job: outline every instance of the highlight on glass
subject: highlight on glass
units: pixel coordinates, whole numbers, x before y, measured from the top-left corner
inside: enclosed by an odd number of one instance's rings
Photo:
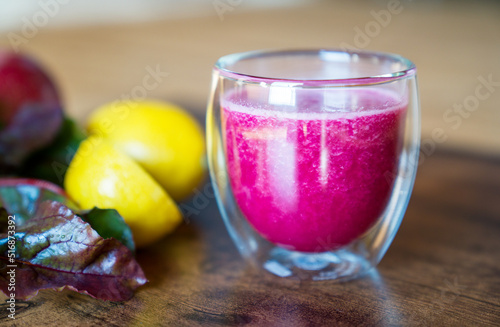
[[[212,86],[207,112],[207,137],[210,174],[214,185],[217,202],[227,229],[242,256],[252,264],[277,276],[309,280],[347,280],[363,275],[379,263],[393,239],[403,218],[411,193],[418,164],[420,117],[415,64],[399,55],[373,52],[349,52],[337,50],[316,49],[312,50],[260,51],[227,55],[218,60],[213,70]]]

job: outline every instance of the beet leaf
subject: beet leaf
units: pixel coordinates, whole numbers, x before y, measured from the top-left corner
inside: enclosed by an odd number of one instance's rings
[[[40,289],[59,289],[68,288],[101,299],[116,301],[122,301],[131,298],[135,289],[147,282],[142,270],[129,249],[114,238],[104,239],[87,223],[74,213],[71,209],[59,202],[51,200],[43,201],[37,208],[33,216],[20,225],[16,224],[15,237],[15,258],[9,257],[9,234],[0,234],[0,260],[8,267],[0,270],[0,289],[6,294],[11,294],[8,290],[10,277],[9,269],[15,269],[15,295],[17,299],[27,299],[37,294]],[[4,211],[0,218],[8,218]],[[15,268],[10,268],[9,265],[15,265]],[[12,211],[6,210],[11,215]]]

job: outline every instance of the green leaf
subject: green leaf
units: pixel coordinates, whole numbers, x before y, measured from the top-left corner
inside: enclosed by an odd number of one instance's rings
[[[4,208],[8,214],[16,214],[17,222],[17,226],[21,226],[33,217],[39,205],[46,200],[54,200],[69,207],[82,218],[86,221],[104,238],[108,238],[113,237],[129,248],[133,252],[135,252],[135,246],[130,228],[116,210],[112,209],[101,209],[95,208],[89,211],[81,211],[76,204],[68,198],[63,189],[61,189],[56,185],[41,180],[21,178],[0,178],[0,208]],[[5,222],[0,219],[0,233],[6,229],[1,229]]]
[[[135,252],[135,247],[131,231],[129,227],[125,222],[122,216],[114,209],[105,209],[93,208],[92,210],[84,212],[80,212],[79,216],[91,225],[93,229],[97,231],[102,238],[115,238],[123,244],[133,252]]]
[[[130,299],[137,287],[144,285],[147,281],[142,270],[129,249],[113,238],[103,239],[89,224],[85,222],[69,208],[58,202],[48,200],[40,204],[32,218],[19,227],[16,220],[15,241],[15,257],[8,249],[13,246],[9,242],[8,234],[0,234],[0,260],[4,265],[15,264],[16,288],[16,299],[27,299],[37,294],[40,289],[54,289],[59,290],[67,288],[105,300],[122,301]],[[10,277],[8,273],[9,269],[0,269],[0,290],[6,294],[12,293],[8,290]]]
[[[47,180],[60,186],[63,186],[64,177],[68,167],[81,142],[87,137],[74,121],[65,116],[61,128],[51,144],[29,157],[25,164],[18,175]]]
[[[57,186],[52,185],[47,182],[27,179],[19,179],[5,178],[0,180],[0,207],[2,207],[10,214],[16,213],[17,217],[17,224],[21,225],[28,221],[34,214],[39,205],[46,200],[54,200],[66,205],[74,209],[78,208],[72,201],[62,194],[63,190],[60,190],[61,193],[54,192],[51,188],[57,188]]]

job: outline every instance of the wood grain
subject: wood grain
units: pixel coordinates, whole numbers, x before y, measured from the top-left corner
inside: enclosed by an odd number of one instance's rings
[[[359,280],[340,284],[329,282],[303,282],[281,279],[249,267],[243,262],[226,232],[214,200],[209,198],[206,208],[198,198],[199,213],[193,216],[174,234],[137,255],[150,283],[139,289],[134,298],[127,302],[107,302],[69,291],[60,292],[44,291],[31,300],[18,303],[15,325],[20,326],[209,326],[232,325],[267,326],[460,326],[498,326],[500,322],[500,263],[497,258],[500,245],[500,203],[497,198],[500,187],[500,158],[478,157],[451,152],[438,152],[421,165],[414,192],[401,228],[393,244],[375,272]],[[0,307],[0,325],[15,326],[6,315],[5,304]],[[185,203],[195,208],[194,202]]]

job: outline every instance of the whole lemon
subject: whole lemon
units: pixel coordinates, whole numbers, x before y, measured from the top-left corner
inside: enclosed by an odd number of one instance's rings
[[[205,143],[202,130],[196,120],[181,108],[173,104],[150,100],[148,101],[119,101],[107,104],[99,108],[90,116],[88,124],[88,132],[92,135],[99,135],[105,138],[121,151],[137,162],[177,201],[185,199],[201,181],[205,174]]]
[[[70,197],[78,203],[82,209],[90,209],[94,207],[116,209],[122,216],[131,229],[137,247],[146,246],[156,241],[172,231],[182,222],[181,214],[175,203],[157,182],[139,165],[130,158],[116,149],[113,145],[103,138],[98,136],[91,136],[81,143],[66,173],[64,183],[65,188]]]

